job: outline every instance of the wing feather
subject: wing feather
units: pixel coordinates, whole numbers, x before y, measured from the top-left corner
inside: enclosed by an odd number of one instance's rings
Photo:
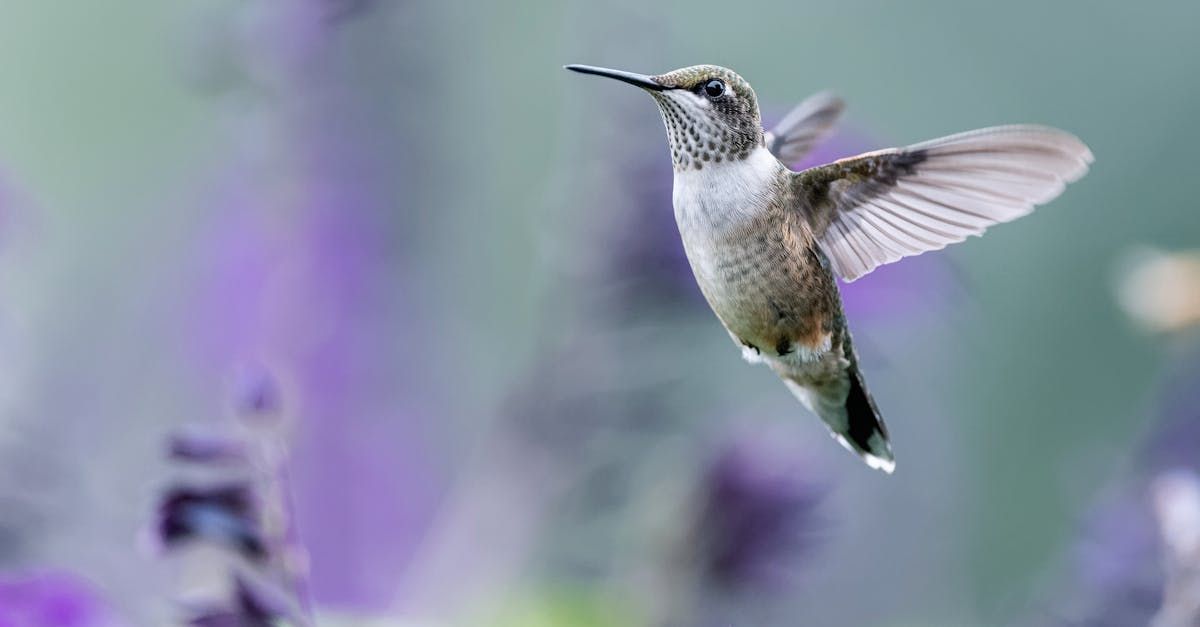
[[[836,272],[846,280],[853,280],[883,264],[931,250],[935,250],[984,232],[990,226],[1018,218],[1058,196],[1067,185],[1085,174],[1094,157],[1078,138],[1057,129],[1030,125],[1013,125],[970,131],[901,148],[873,152],[796,173],[794,181],[809,222]]]
[[[765,135],[766,144],[769,150],[784,164],[793,164],[803,159],[820,140],[824,137],[837,121],[846,106],[842,100],[829,91],[823,91],[807,98],[799,104]]]

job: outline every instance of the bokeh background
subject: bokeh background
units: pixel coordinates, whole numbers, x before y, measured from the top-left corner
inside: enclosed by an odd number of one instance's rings
[[[1164,512],[1188,511],[1200,461],[1200,373],[1193,324],[1200,225],[1194,182],[1200,133],[1200,4],[1188,2],[999,3],[538,1],[507,3],[382,0],[137,0],[101,5],[9,0],[0,9],[0,625],[267,625],[286,612],[249,598],[239,572],[262,578],[323,625],[627,626],[632,625],[1141,625],[1162,612],[1164,590],[1179,589]],[[671,219],[669,154],[653,102],[633,88],[561,71],[572,61],[654,73],[702,62],[733,67],[755,85],[768,124],[810,93],[831,87],[850,103],[839,131],[813,155],[817,161],[1011,121],[1051,124],[1080,135],[1097,155],[1091,174],[1031,216],[950,249],[883,268],[844,290],[867,378],[892,430],[899,470],[889,478],[845,454],[766,369],[745,365],[694,287]],[[253,460],[210,476],[216,453],[168,455],[170,437],[186,426]],[[251,477],[256,507],[178,491]],[[245,556],[245,537],[266,537],[268,558]],[[191,604],[199,577],[211,594]]]

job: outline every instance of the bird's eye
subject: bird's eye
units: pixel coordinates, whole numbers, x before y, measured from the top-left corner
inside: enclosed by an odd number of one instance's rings
[[[719,97],[725,93],[726,87],[725,83],[722,81],[717,79],[713,79],[705,83],[703,87],[704,92],[708,97],[713,98]]]

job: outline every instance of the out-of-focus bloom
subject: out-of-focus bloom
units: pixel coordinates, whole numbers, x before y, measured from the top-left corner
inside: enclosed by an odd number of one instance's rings
[[[295,621],[294,609],[282,592],[272,588],[265,582],[254,579],[245,574],[240,573],[234,576],[234,589],[231,603],[198,612],[188,620],[188,625],[195,627],[276,627],[280,619],[289,618]]]
[[[243,440],[230,433],[196,425],[185,427],[170,436],[169,445],[169,457],[175,460],[211,465],[224,464],[243,464],[248,461],[246,444]]]
[[[0,627],[114,627],[120,623],[107,605],[87,581],[65,572],[44,572],[24,575],[0,574]]]
[[[1152,485],[1153,498],[1165,555],[1166,584],[1164,589],[1162,607],[1152,623],[1153,627],[1187,627],[1200,624],[1200,474],[1188,471],[1178,471],[1157,477]]]
[[[1200,615],[1191,604],[1200,601],[1200,558],[1190,546],[1200,538],[1200,506],[1194,498],[1197,494],[1196,476],[1200,471],[1200,417],[1200,356],[1184,361],[1164,386],[1159,423],[1137,460],[1137,477],[1116,491],[1110,501],[1093,509],[1084,520],[1082,537],[1075,546],[1074,589],[1058,607],[1059,624],[1093,627],[1120,627],[1152,624],[1158,627],[1192,625]],[[1176,617],[1190,616],[1182,623]]]
[[[1161,605],[1163,582],[1159,545],[1153,517],[1144,494],[1127,488],[1090,512],[1084,521],[1083,529],[1073,551],[1071,569],[1073,580],[1067,592],[1060,594],[1052,612],[1057,618],[1058,624],[1085,627],[1122,627],[1146,624]]]
[[[1170,553],[1186,563],[1196,562],[1200,563],[1200,481],[1194,472],[1181,471],[1161,476],[1154,481],[1153,489],[1155,506],[1160,524],[1161,534]]]
[[[623,223],[615,231],[615,241],[603,249],[610,252],[611,274],[614,284],[621,286],[625,302],[674,304],[699,309],[705,302],[694,280],[675,222],[672,201],[672,172],[668,156],[656,153],[634,159],[620,176],[629,182],[633,207],[618,216]],[[613,214],[601,211],[601,216]]]
[[[723,438],[696,475],[687,504],[675,518],[665,544],[670,548],[656,569],[655,592],[647,600],[653,624],[704,626],[737,624],[744,619],[759,624],[786,624],[796,609],[788,605],[813,557],[821,532],[821,504],[826,493],[826,483],[812,471],[789,438],[757,433]]]
[[[1077,546],[1076,567],[1078,591],[1057,610],[1062,624],[1083,627],[1125,627],[1135,625],[1151,625],[1155,627],[1190,627],[1200,622],[1200,481],[1194,471],[1178,470],[1156,475],[1148,481],[1139,481],[1110,502],[1094,510],[1089,517],[1082,541]]]
[[[259,513],[250,487],[246,482],[208,487],[175,487],[167,492],[160,505],[158,530],[163,544],[168,548],[181,543],[197,540],[213,542],[227,546],[249,559],[260,560],[266,556],[266,546],[258,527]]]
[[[818,526],[818,509],[824,495],[824,488],[795,456],[761,441],[742,439],[729,445],[717,455],[702,477],[700,503],[695,527],[693,548],[706,581],[722,588],[773,587],[790,584],[799,572],[800,560],[812,546]]]
[[[194,476],[165,491],[160,501],[155,529],[160,547],[172,552],[186,544],[203,544],[214,549],[213,555],[190,551],[181,557],[180,602],[191,607],[189,624],[208,627],[257,627],[275,624],[277,618],[290,617],[292,623],[306,624],[309,609],[306,585],[306,561],[295,530],[286,481],[286,420],[277,415],[283,403],[274,377],[264,371],[253,371],[253,377],[239,378],[233,395],[239,433],[194,427],[169,439],[171,458],[188,463],[184,469],[193,475],[196,468],[208,468],[221,478],[200,483]]]
[[[296,495],[293,515],[313,564],[312,593],[323,605],[358,611],[378,610],[392,603],[408,565],[429,527],[444,475],[429,442],[442,421],[424,419],[429,411],[418,356],[425,353],[417,314],[423,304],[402,287],[409,277],[407,238],[416,238],[420,202],[408,184],[407,162],[417,154],[399,128],[391,97],[424,92],[424,75],[379,83],[361,72],[364,63],[391,77],[407,69],[406,55],[396,54],[386,29],[361,29],[348,39],[338,31],[369,11],[383,22],[401,5],[357,0],[304,0],[282,2],[238,2],[231,19],[211,21],[221,30],[200,39],[213,44],[197,56],[238,72],[214,72],[236,94],[232,145],[212,193],[203,200],[209,211],[194,250],[197,272],[183,335],[194,339],[196,360],[210,377],[225,377],[236,364],[264,360],[288,373],[288,414],[296,419],[288,483]],[[252,372],[234,399],[237,410],[268,416],[278,390],[254,385]]]
[[[1200,324],[1200,252],[1194,251],[1170,253],[1149,248],[1129,254],[1118,277],[1117,291],[1118,301],[1128,315],[1147,329],[1158,332],[1180,331]]]

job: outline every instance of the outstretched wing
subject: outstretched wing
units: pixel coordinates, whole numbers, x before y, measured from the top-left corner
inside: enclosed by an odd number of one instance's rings
[[[1087,146],[1071,134],[1052,128],[1025,124],[982,129],[940,138],[904,148],[880,150],[799,172],[792,179],[803,211],[837,274],[849,282],[881,265],[964,240],[968,236],[981,234],[987,227],[1017,218],[1060,195],[1066,184],[1084,176],[1093,157]]]
[[[840,116],[845,106],[842,100],[827,90],[813,95],[801,102],[773,128],[765,134],[766,146],[782,163],[793,164],[801,160],[812,148],[832,127]]]

